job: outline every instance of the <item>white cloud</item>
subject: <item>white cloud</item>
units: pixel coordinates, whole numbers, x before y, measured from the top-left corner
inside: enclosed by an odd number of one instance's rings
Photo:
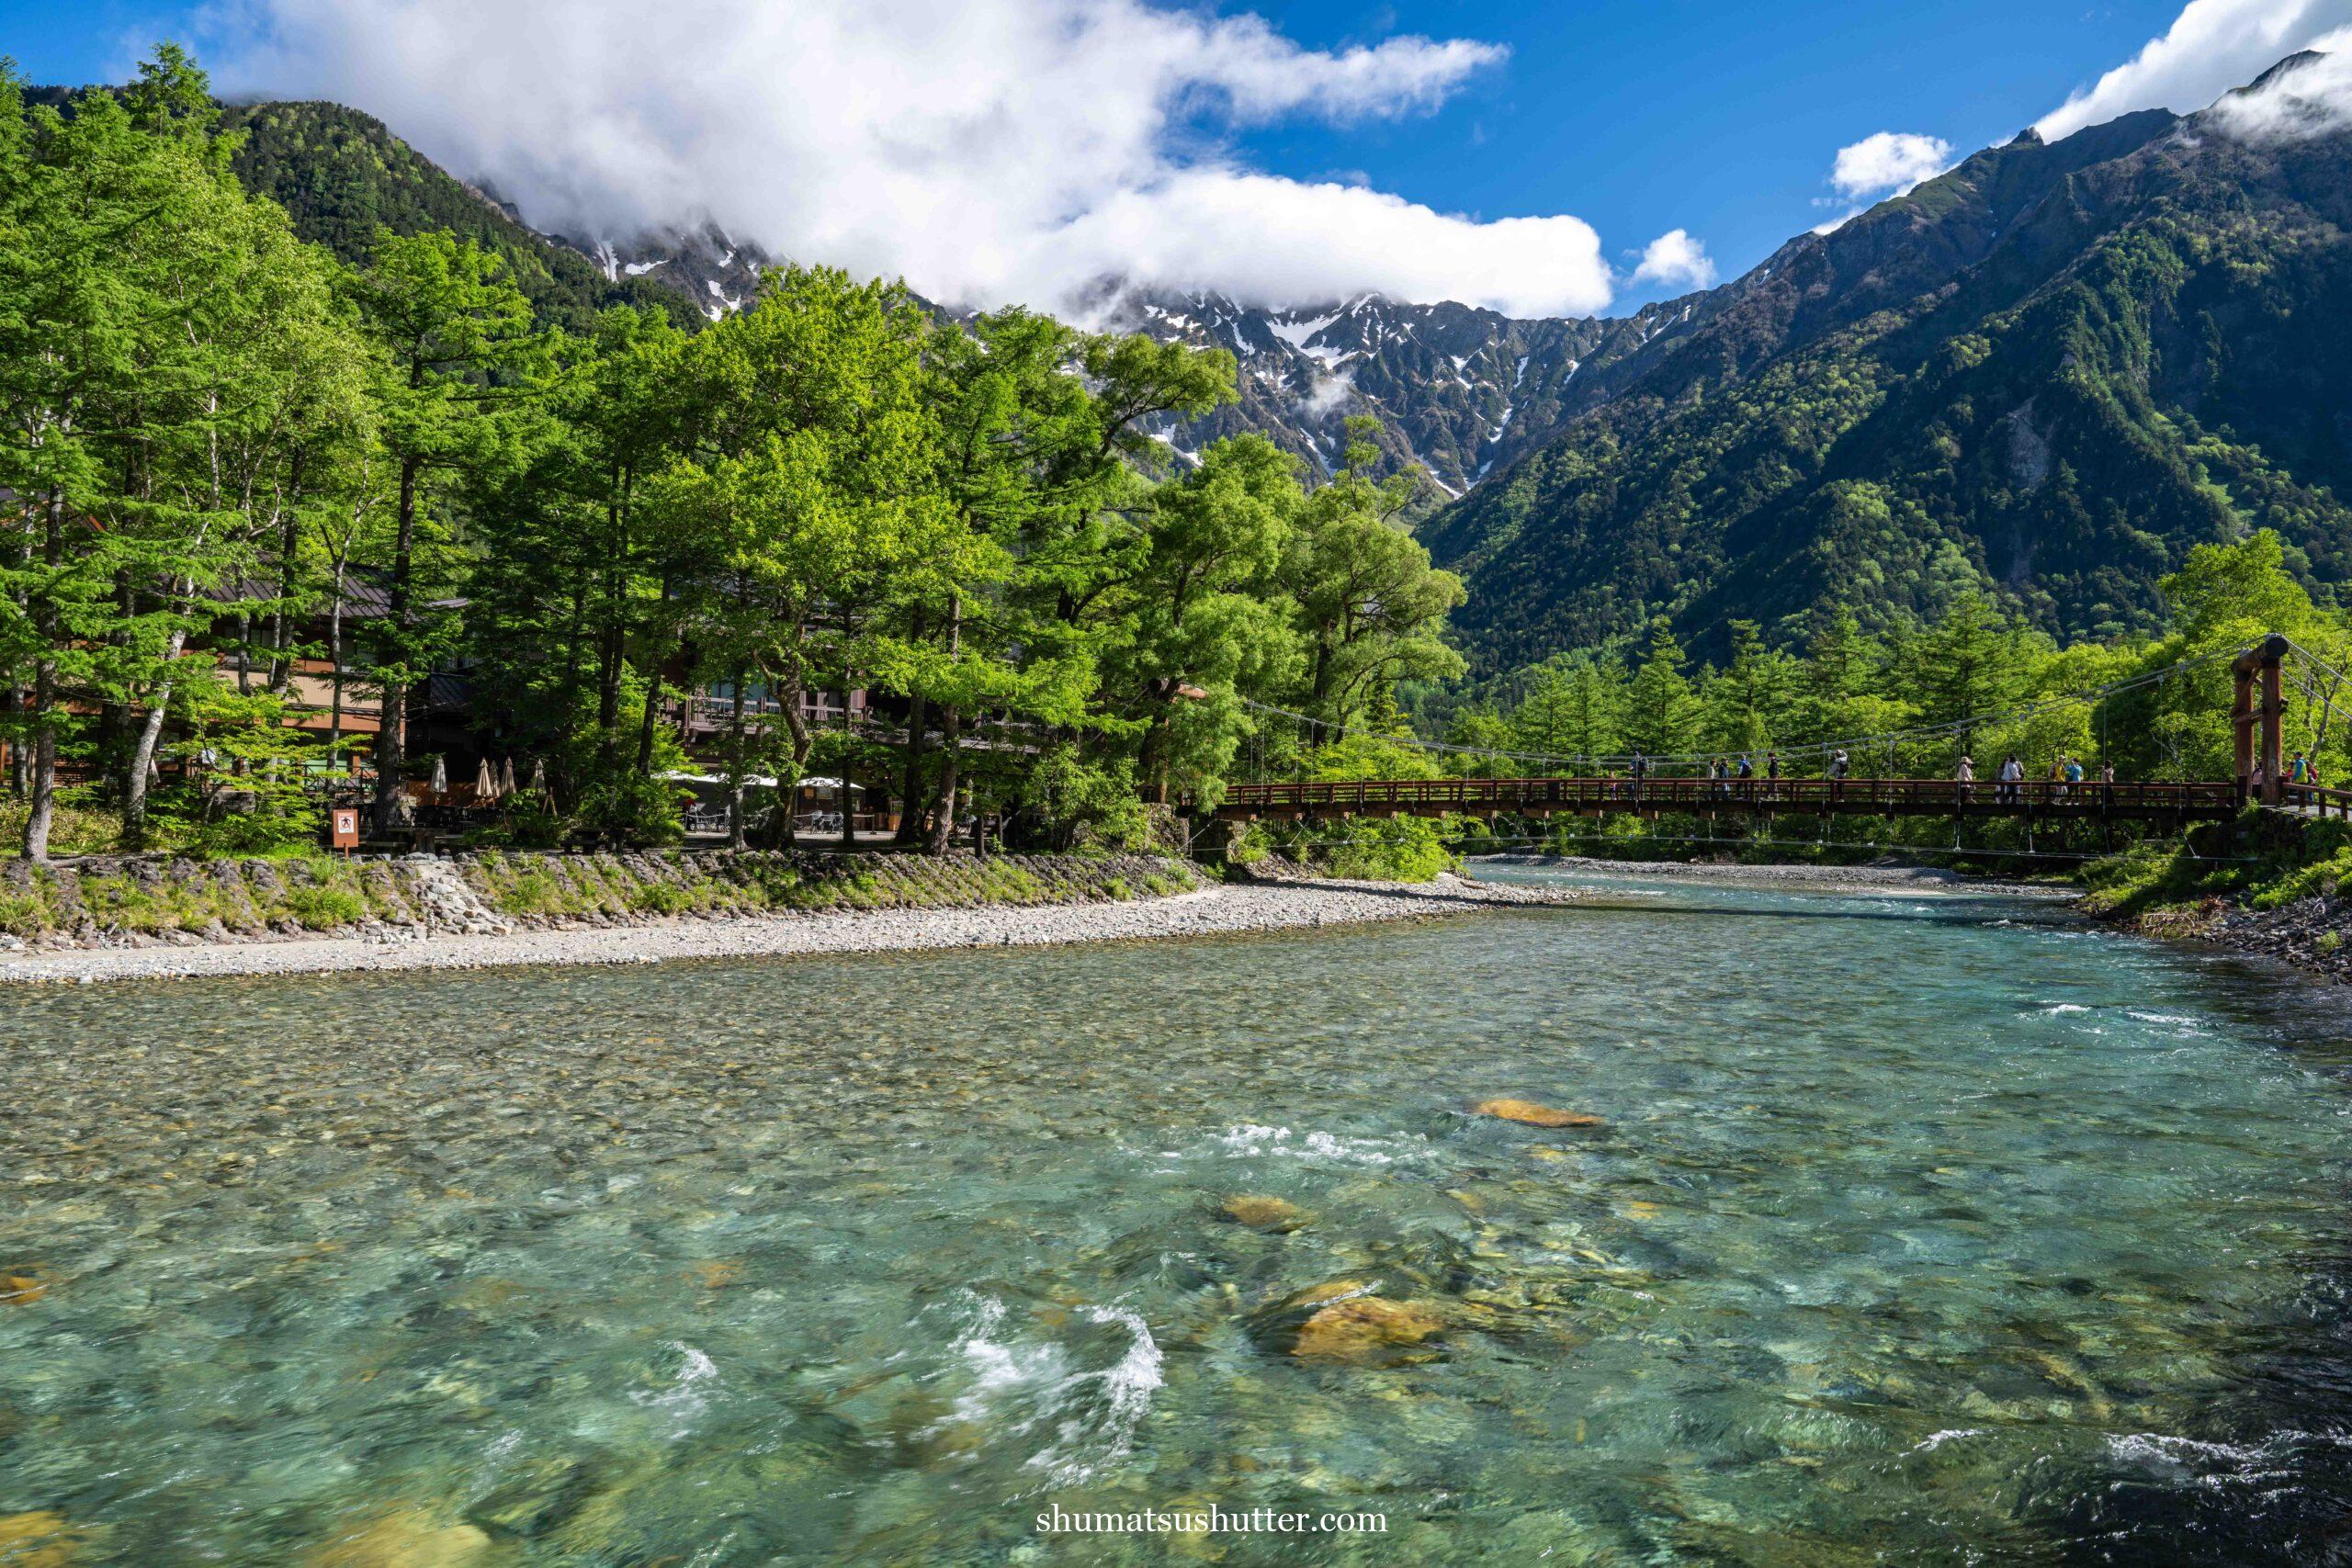
[[[2214,107],[2214,118],[2230,135],[2250,141],[2267,141],[2324,134],[2352,125],[2352,28],[2315,40],[2320,58],[2301,64],[2255,90],[2226,95]]]
[[[1901,195],[1948,169],[1952,161],[1953,144],[1940,138],[1917,133],[1880,131],[1838,151],[1829,181],[1847,198]]]
[[[2159,107],[2185,113],[2202,108],[2233,88],[2243,86],[2282,58],[2352,24],[2352,0],[2190,0],[2164,35],[2149,41],[2132,60],[2109,72],[2035,124],[2045,139],[2055,140],[2132,111]]]
[[[1589,313],[1608,304],[1611,288],[1596,231],[1572,216],[1475,222],[1364,187],[1333,183],[1308,184],[1224,168],[1177,172],[1147,187],[1116,191],[1056,231],[1053,243],[1067,254],[1038,262],[1035,273],[1068,291],[1107,271],[1162,283],[1218,282],[1265,303],[1314,304],[1368,288],[1411,301],[1453,298],[1519,315]]]
[[[1370,288],[1408,299],[1451,298],[1523,313],[1583,313],[1607,305],[1612,282],[1591,228],[1571,216],[1478,220],[1358,186],[1284,181],[1237,163],[1220,140],[1232,128],[1304,115],[1340,123],[1429,112],[1505,52],[1483,41],[1402,37],[1335,51],[1304,48],[1256,17],[1162,7],[1169,0],[665,0],[654,32],[642,0],[226,0],[239,8],[211,53],[225,85],[246,93],[334,97],[374,113],[457,174],[490,179],[539,226],[593,238],[708,220],[775,254],[907,279],[920,290],[957,302],[1061,304],[1102,276],[1226,289],[1265,304],[1308,303]]]
[[[1702,288],[1713,284],[1716,275],[1715,264],[1706,255],[1703,245],[1685,230],[1678,228],[1657,237],[1646,246],[1633,276],[1636,283],[1654,283],[1664,287]]]

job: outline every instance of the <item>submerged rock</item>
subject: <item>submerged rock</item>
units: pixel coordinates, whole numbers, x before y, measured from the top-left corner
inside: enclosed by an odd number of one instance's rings
[[[1313,1215],[1295,1203],[1277,1196],[1243,1194],[1227,1200],[1218,1210],[1221,1217],[1242,1225],[1273,1234],[1289,1234],[1312,1223]]]
[[[0,1305],[28,1305],[41,1299],[46,1292],[47,1283],[39,1277],[40,1270],[30,1266],[21,1266],[16,1269],[0,1271]]]
[[[1505,1098],[1483,1100],[1471,1108],[1474,1114],[1492,1117],[1529,1125],[1553,1128],[1568,1127],[1599,1127],[1606,1124],[1603,1118],[1589,1113],[1558,1109],[1522,1100]]]
[[[445,1523],[421,1511],[406,1510],[379,1517],[334,1538],[304,1558],[306,1568],[471,1568],[488,1550],[492,1541],[486,1531],[474,1525]]]
[[[0,1516],[0,1563],[9,1568],[66,1568],[79,1560],[80,1549],[85,1542],[85,1535],[62,1515],[46,1509]]]
[[[1443,1319],[1427,1306],[1363,1295],[1338,1302],[1316,1310],[1298,1328],[1290,1352],[1297,1358],[1356,1361],[1390,1359],[1395,1352],[1417,1347],[1439,1334],[1444,1326]]]
[[[1295,1292],[1259,1315],[1252,1331],[1261,1345],[1302,1359],[1382,1365],[1428,1358],[1435,1352],[1421,1348],[1445,1328],[1445,1318],[1430,1304],[1385,1298],[1373,1293],[1376,1287],[1368,1280],[1340,1278]]]

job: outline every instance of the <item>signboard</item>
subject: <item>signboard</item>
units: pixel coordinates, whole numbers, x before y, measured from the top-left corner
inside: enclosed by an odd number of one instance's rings
[[[343,850],[355,849],[359,843],[359,813],[357,807],[339,807],[332,810],[332,846]]]

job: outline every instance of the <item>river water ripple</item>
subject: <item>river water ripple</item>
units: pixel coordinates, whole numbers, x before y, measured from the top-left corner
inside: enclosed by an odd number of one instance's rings
[[[2345,1313],[2352,1021],[2330,992],[2242,964],[2095,932],[2045,905],[1983,897],[1742,890],[1600,877],[1598,903],[1381,928],[1078,949],[102,987],[1,997],[0,1561],[390,1564],[1095,1562],[1724,1563],[2324,1562],[2352,1540],[2352,1342]],[[1207,1506],[1385,1513],[1379,1536],[1046,1538],[1035,1515]],[[1435,1334],[1359,1356],[1300,1355],[1291,1293],[1340,1280],[1425,1314]],[[1600,1127],[1543,1129],[1467,1112],[1497,1095],[1592,1113]]]

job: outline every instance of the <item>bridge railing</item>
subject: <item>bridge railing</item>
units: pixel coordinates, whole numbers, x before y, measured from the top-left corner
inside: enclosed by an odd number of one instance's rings
[[[1368,814],[1452,811],[1467,815],[1516,811],[1690,811],[1736,810],[1834,811],[1845,814],[1927,815],[1986,812],[2216,816],[2228,814],[2237,804],[2236,785],[2228,782],[2018,782],[1861,778],[1709,779],[1705,778],[1551,777],[1522,779],[1455,778],[1238,784],[1229,786],[1218,810],[1225,815]],[[2352,792],[2327,792],[2342,797],[2352,811]]]
[[[2332,816],[2352,820],[2352,790],[2303,784],[2282,783],[2280,786],[2281,805],[2307,809],[2324,818]]]

